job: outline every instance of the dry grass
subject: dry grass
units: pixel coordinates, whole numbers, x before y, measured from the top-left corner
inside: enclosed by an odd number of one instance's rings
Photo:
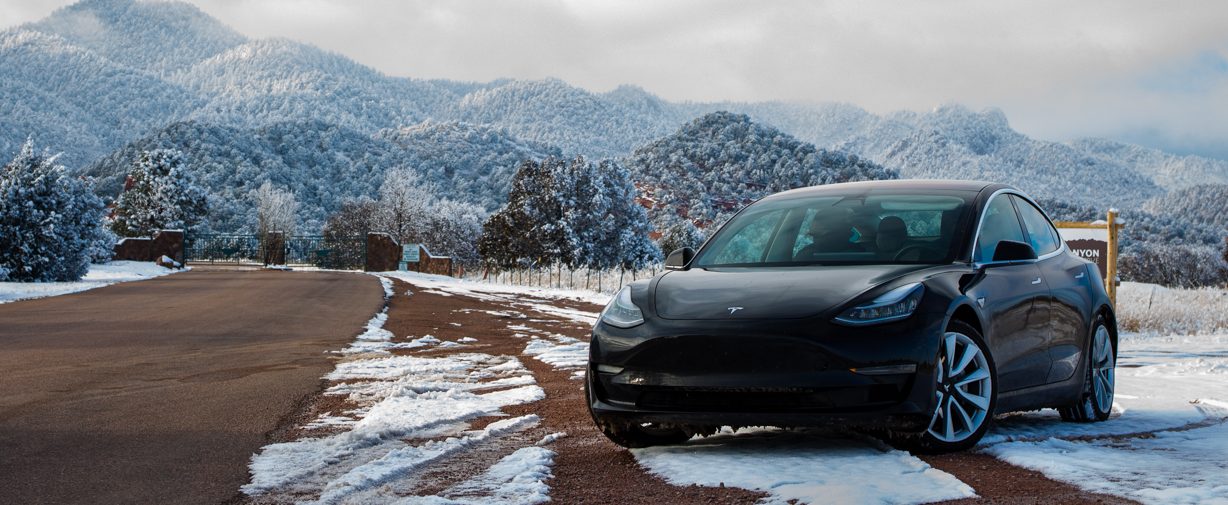
[[[1166,335],[1173,334],[1207,334],[1228,332],[1228,289],[1206,288],[1191,289],[1169,288],[1151,284],[1125,282],[1119,287],[1117,307],[1119,328],[1124,331]]]

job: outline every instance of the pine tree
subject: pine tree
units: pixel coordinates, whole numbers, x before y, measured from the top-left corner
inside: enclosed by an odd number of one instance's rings
[[[613,260],[601,267],[620,265],[627,268],[641,268],[649,264],[660,261],[660,251],[648,236],[651,228],[646,210],[636,200],[638,192],[631,180],[629,170],[616,163],[606,160],[601,166],[603,186],[602,191],[610,201],[609,214],[605,221],[604,229],[608,230],[609,234],[603,242],[611,253],[607,258]]]
[[[70,176],[64,167],[55,163],[53,156],[35,154],[32,141],[27,140],[19,154],[0,169],[0,270],[5,271],[10,281],[78,281],[86,272],[90,263],[90,244],[97,240],[104,209],[102,201],[93,194],[90,182]]]
[[[143,151],[133,164],[123,191],[116,202],[112,230],[120,236],[147,236],[160,229],[179,229],[188,230],[202,221],[207,212],[207,201],[204,190],[197,185],[185,168],[182,154],[176,150]]]
[[[704,234],[688,219],[674,218],[661,228],[662,235],[658,240],[658,245],[663,254],[667,254],[685,247],[698,248],[705,239]]]

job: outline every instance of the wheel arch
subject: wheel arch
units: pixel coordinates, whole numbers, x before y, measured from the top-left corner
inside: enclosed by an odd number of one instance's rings
[[[948,319],[948,324],[952,321],[959,320],[973,327],[984,337],[985,333],[983,326],[980,319],[980,315],[968,304],[958,304],[951,313]]]
[[[1115,314],[1112,308],[1107,304],[1101,304],[1093,313],[1093,319],[1089,327],[1088,334],[1090,335],[1094,328],[1095,322],[1097,318],[1103,316],[1105,320],[1106,327],[1109,332],[1114,356],[1113,356],[1115,362],[1119,349],[1118,340],[1119,342],[1118,333],[1117,322]]]

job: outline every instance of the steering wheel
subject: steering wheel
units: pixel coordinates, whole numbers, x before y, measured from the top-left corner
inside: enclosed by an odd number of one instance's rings
[[[904,247],[895,254],[892,261],[900,261],[902,257],[904,257],[906,253],[913,250],[917,250],[923,252],[937,252],[935,249],[922,245],[913,244],[915,245],[909,245]]]

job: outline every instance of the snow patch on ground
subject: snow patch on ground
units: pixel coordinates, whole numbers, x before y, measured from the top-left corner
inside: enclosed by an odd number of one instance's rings
[[[865,503],[888,504],[932,502],[976,496],[974,490],[951,475],[936,469],[906,452],[891,449],[873,440],[827,437],[807,433],[760,429],[720,434],[690,441],[682,445],[631,450],[640,465],[676,485],[731,486],[769,493],[766,503]]]
[[[608,303],[611,295],[592,291],[542,288],[479,282],[457,279],[451,277],[410,272],[391,271],[379,273],[380,275],[398,278],[435,291],[465,295],[488,301],[506,301],[509,297],[491,295],[524,295],[546,299],[566,299],[602,305]]]
[[[1106,422],[1085,424],[1062,423],[1053,410],[1001,418],[993,432],[981,443],[985,451],[1008,462],[1040,471],[1052,479],[1068,482],[1086,490],[1117,495],[1149,503],[1228,503],[1228,424],[1228,379],[1223,371],[1228,368],[1227,335],[1211,335],[1159,337],[1126,334],[1121,337],[1117,375],[1117,386],[1113,417]]]
[[[450,488],[438,496],[422,497],[408,497],[396,503],[403,505],[532,505],[549,502],[549,486],[544,482],[552,477],[551,469],[555,452],[539,447],[524,447],[505,457],[482,474]]]
[[[1158,432],[1153,437],[1123,440],[1070,441],[1054,438],[1033,442],[1014,442],[992,446],[986,451],[1012,464],[1040,471],[1049,477],[1073,483],[1085,490],[1121,496],[1148,503],[1164,504],[1187,503],[1228,503],[1228,425],[1220,424],[1183,431]]]
[[[151,262],[121,261],[114,261],[103,264],[91,264],[88,272],[80,281],[70,282],[41,282],[35,283],[13,282],[0,282],[0,303],[62,295],[84,291],[123,282],[137,281],[161,276],[191,269],[176,270],[159,266]]]
[[[584,368],[587,364],[589,347],[588,343],[572,338],[559,335],[548,340],[536,338],[530,340],[523,351],[525,355],[531,356],[560,370],[580,368]]]
[[[360,480],[349,472],[398,451],[401,455],[429,450],[426,446],[414,448],[405,439],[456,435],[466,426],[465,421],[483,416],[500,415],[500,407],[533,402],[544,398],[544,393],[517,358],[479,354],[465,354],[438,358],[395,356],[341,362],[325,379],[342,382],[328,389],[325,394],[342,395],[359,406],[359,418],[348,424],[335,416],[328,421],[333,425],[347,427],[348,431],[320,438],[309,438],[266,446],[251,461],[252,480],[242,491],[253,495],[279,490],[309,493],[354,486]],[[507,387],[486,394],[480,391]]]
[[[340,477],[328,482],[316,504],[337,503],[357,493],[371,489],[409,474],[436,461],[496,437],[530,428],[538,424],[540,420],[535,414],[497,421],[477,432],[441,441],[431,441],[418,446],[407,445],[390,451],[378,458],[351,469]]]

